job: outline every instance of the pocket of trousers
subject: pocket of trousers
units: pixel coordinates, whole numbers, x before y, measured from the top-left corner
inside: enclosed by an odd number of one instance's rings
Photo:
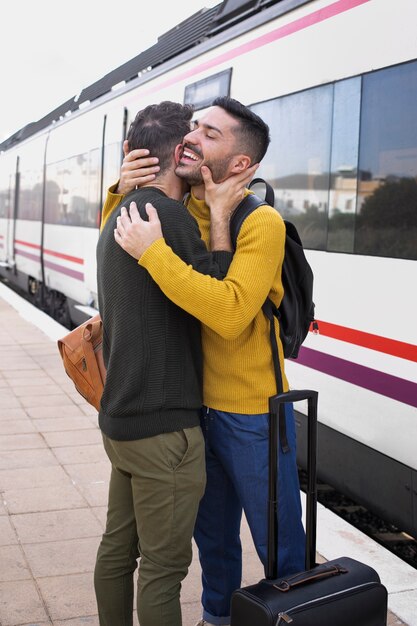
[[[174,471],[180,467],[186,458],[189,448],[189,442],[186,429],[164,434],[163,437],[167,461],[170,467]]]

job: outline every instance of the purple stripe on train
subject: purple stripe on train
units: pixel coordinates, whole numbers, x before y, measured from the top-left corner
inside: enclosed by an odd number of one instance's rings
[[[40,262],[40,257],[38,253],[38,255],[32,254],[28,252],[15,248],[15,254],[19,255],[34,261],[39,262]]]
[[[83,281],[84,279],[84,274],[81,272],[76,271],[66,267],[53,263],[49,261],[44,261],[44,265],[49,268],[72,277],[78,280]]]
[[[417,408],[417,384],[407,380],[361,365],[330,355],[309,348],[303,347],[300,350],[299,356],[295,362],[321,372],[377,393]]]
[[[49,261],[44,261],[44,265],[50,269],[54,270],[58,272],[69,276],[77,280],[84,281],[84,274],[75,270],[53,263]],[[20,255],[33,261],[40,262],[40,257],[19,249],[16,249],[16,254]]]

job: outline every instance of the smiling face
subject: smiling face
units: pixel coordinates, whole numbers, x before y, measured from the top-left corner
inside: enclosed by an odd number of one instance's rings
[[[214,106],[199,120],[195,124],[195,128],[184,137],[183,148],[175,171],[178,176],[186,180],[192,186],[202,185],[203,181],[200,170],[202,165],[208,166],[212,172],[213,180],[218,183],[226,179],[233,173],[239,158],[236,138],[239,122],[220,107]]]

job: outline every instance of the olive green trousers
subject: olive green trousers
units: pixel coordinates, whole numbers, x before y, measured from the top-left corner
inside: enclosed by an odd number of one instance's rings
[[[192,536],[199,503],[205,487],[204,441],[200,426],[140,440],[130,441],[114,441],[103,435],[104,446],[112,465],[106,529],[98,550],[94,579],[100,626],[133,626],[134,574],[140,556],[137,592],[137,612],[140,626],[181,626],[180,588],[192,559]]]

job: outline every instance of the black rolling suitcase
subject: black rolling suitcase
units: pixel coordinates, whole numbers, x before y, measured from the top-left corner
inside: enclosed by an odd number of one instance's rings
[[[289,624],[296,626],[386,626],[387,614],[387,592],[374,569],[358,561],[344,557],[319,565],[315,565],[317,504],[316,485],[317,398],[318,394],[314,391],[290,391],[270,398],[269,504],[268,513],[268,552],[267,577],[256,584],[242,588],[233,593],[231,605],[231,626],[282,626]],[[277,510],[277,460],[279,415],[285,402],[293,402],[308,399],[308,476],[306,526],[306,571],[284,578],[277,578],[277,564],[276,560],[278,531]]]

